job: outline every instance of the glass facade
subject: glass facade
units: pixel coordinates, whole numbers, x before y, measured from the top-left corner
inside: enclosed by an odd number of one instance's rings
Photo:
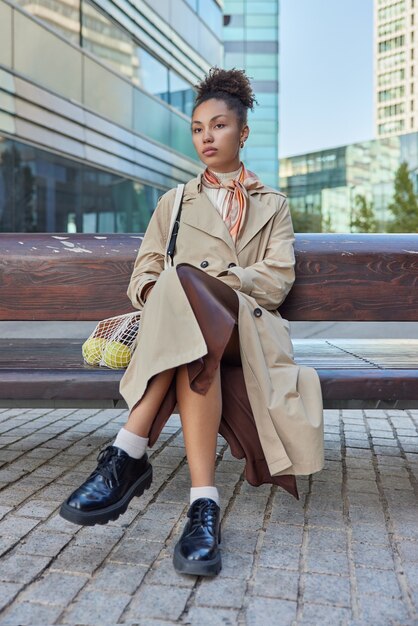
[[[414,0],[374,0],[374,14],[375,96],[374,100],[375,108],[375,128],[377,137],[387,137],[399,134],[411,133],[417,130],[417,118],[415,114],[416,103],[415,98],[415,43],[417,32],[416,8]]]
[[[96,5],[88,0],[73,0],[70,4],[57,0],[17,0],[20,5],[63,35],[73,43],[85,49],[138,86],[161,99],[183,113],[190,115],[190,103],[194,98],[193,86],[146,49],[140,43],[130,32],[115,21]],[[213,0],[209,4],[218,7],[218,21],[221,25],[221,11]],[[216,22],[211,8],[212,22]]]
[[[355,206],[355,198],[357,194],[365,196],[368,202],[372,202],[379,232],[385,232],[387,224],[393,217],[387,208],[393,199],[395,173],[402,161],[406,161],[414,174],[415,184],[418,173],[418,132],[406,135],[369,141],[282,159],[280,165],[280,187],[288,196],[295,229],[302,232],[321,232],[329,230],[336,232],[350,232],[350,224]]]
[[[163,0],[157,3],[145,0],[135,4],[126,0],[15,0],[0,0],[0,128],[0,232],[144,232],[159,196],[167,189],[196,175],[201,168],[191,139],[190,116],[194,99],[193,86],[210,66],[222,63],[222,9],[218,0]]]
[[[278,92],[279,88],[278,77],[278,40],[279,26],[278,1],[225,0],[224,7],[224,67],[245,69],[250,78],[259,105],[255,105],[253,112],[249,112],[248,121],[250,129],[250,135],[242,152],[242,157],[247,167],[258,175],[265,184],[278,188],[278,112]]]
[[[116,232],[141,233],[145,230],[162,190],[146,184],[91,167],[21,142],[0,137],[0,232],[99,232],[112,233]]]

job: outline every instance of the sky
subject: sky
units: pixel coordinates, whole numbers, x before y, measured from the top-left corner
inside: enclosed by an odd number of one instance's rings
[[[280,158],[374,138],[373,109],[373,0],[280,0],[279,111],[279,152]]]

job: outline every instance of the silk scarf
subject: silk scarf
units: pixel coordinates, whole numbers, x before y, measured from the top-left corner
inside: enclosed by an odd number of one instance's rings
[[[237,177],[224,182],[220,181],[213,172],[206,168],[202,176],[202,184],[207,187],[212,188],[223,188],[228,190],[221,204],[217,203],[217,208],[229,231],[234,243],[236,241],[244,223],[249,203],[249,190],[256,189],[263,187],[262,183],[254,173],[246,169],[245,165],[241,162],[241,170]]]

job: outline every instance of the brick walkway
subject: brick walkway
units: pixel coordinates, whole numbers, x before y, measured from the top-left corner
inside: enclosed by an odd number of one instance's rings
[[[174,624],[271,626],[302,625],[418,625],[418,411],[325,411],[326,435],[326,469],[310,478],[299,479],[301,498],[298,502],[276,487],[251,488],[242,478],[243,463],[232,458],[223,440],[219,440],[217,479],[223,506],[223,572],[214,580],[176,575],[171,562],[172,549],[184,524],[189,485],[179,418],[173,415],[152,452],[155,482],[145,496],[132,502],[126,514],[116,522],[85,529],[67,523],[56,514],[61,501],[79,484],[94,466],[98,450],[110,441],[126,417],[125,410],[1,410],[0,417],[1,446],[0,451],[0,550],[0,623],[17,625],[82,624],[87,625],[124,624],[158,626]]]

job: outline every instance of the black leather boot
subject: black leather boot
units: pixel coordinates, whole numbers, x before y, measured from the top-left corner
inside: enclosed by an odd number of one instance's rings
[[[181,536],[174,550],[173,564],[177,572],[182,573],[205,576],[216,576],[220,571],[222,566],[221,561],[221,554],[217,545],[221,542],[220,519],[220,509],[216,502],[208,498],[200,498],[192,503],[187,514],[188,520]]]
[[[125,512],[130,501],[133,497],[142,495],[144,491],[150,487],[152,480],[152,468],[146,453],[139,459],[134,459],[121,449],[114,446],[109,446],[99,453],[97,467],[83,484],[71,494],[69,498],[61,505],[60,514],[65,520],[81,525],[105,524],[111,520],[116,520],[121,514]]]

